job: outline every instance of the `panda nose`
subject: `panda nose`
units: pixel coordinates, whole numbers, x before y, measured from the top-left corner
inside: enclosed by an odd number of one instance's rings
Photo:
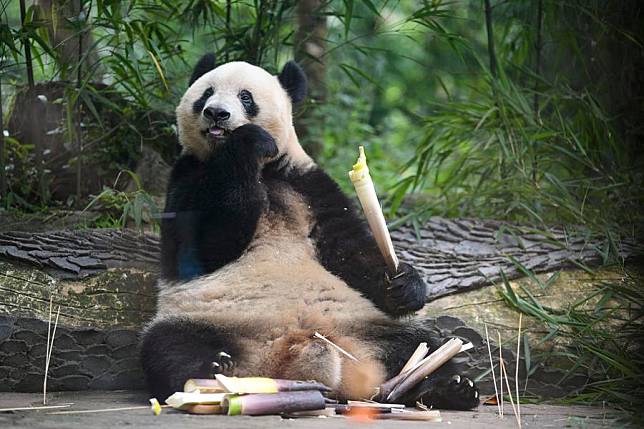
[[[230,118],[230,113],[222,108],[210,107],[206,107],[203,112],[203,115],[207,118],[213,121],[221,121],[226,120]]]

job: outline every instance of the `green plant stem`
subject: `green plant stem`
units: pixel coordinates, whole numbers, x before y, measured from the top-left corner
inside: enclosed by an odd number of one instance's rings
[[[34,85],[33,64],[31,54],[31,50],[30,41],[29,37],[26,32],[26,11],[25,0],[20,0],[20,15],[23,34],[23,41],[25,53],[25,60],[27,73],[28,85],[30,89],[33,89]]]
[[[0,75],[0,197],[2,200],[2,204],[6,205],[7,190],[7,186],[5,164],[5,148],[4,127],[2,101],[2,81]],[[0,58],[0,65],[2,60]]]

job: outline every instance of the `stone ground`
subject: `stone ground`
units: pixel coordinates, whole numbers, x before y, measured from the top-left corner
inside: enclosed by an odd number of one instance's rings
[[[452,429],[472,429],[493,427],[497,429],[518,427],[511,410],[507,410],[504,419],[499,419],[496,415],[497,408],[492,406],[480,406],[478,410],[470,412],[441,411],[443,421],[439,423],[392,421],[377,421],[362,423],[343,417],[284,419],[278,416],[249,417],[245,416],[230,417],[224,416],[195,416],[165,408],[160,416],[153,416],[148,408],[94,413],[70,413],[76,411],[141,406],[146,406],[148,397],[144,392],[122,391],[86,391],[82,392],[56,392],[48,394],[48,405],[59,405],[73,403],[70,407],[61,409],[2,412],[3,408],[41,406],[42,395],[33,393],[0,393],[0,428],[114,428],[130,426],[136,428],[209,428],[216,427],[252,429],[256,428],[267,429],[275,427],[284,428],[314,428],[332,429],[350,427],[376,428],[399,428],[414,429],[429,426],[448,426]],[[623,427],[616,419],[621,416],[616,410],[591,407],[524,404],[521,408],[523,428],[576,428]]]

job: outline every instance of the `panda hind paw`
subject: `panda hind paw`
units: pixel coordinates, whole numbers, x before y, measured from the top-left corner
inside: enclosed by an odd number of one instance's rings
[[[211,374],[214,379],[214,376],[219,374],[226,375],[232,375],[234,369],[236,364],[231,355],[221,350],[217,355],[215,359],[211,364]]]
[[[417,399],[417,401],[429,406],[440,409],[469,410],[477,407],[480,401],[478,388],[474,382],[468,378],[457,374],[447,378],[436,380],[428,391],[421,393]]]

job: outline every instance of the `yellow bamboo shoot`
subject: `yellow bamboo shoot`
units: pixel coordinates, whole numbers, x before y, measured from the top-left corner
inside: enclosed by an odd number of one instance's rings
[[[390,274],[393,274],[397,272],[399,262],[394,249],[381,207],[376,194],[374,185],[369,172],[363,146],[359,146],[359,158],[351,171],[349,172],[349,176],[356,190],[357,195],[362,207],[370,228],[377,243],[379,249],[383,256]]]

